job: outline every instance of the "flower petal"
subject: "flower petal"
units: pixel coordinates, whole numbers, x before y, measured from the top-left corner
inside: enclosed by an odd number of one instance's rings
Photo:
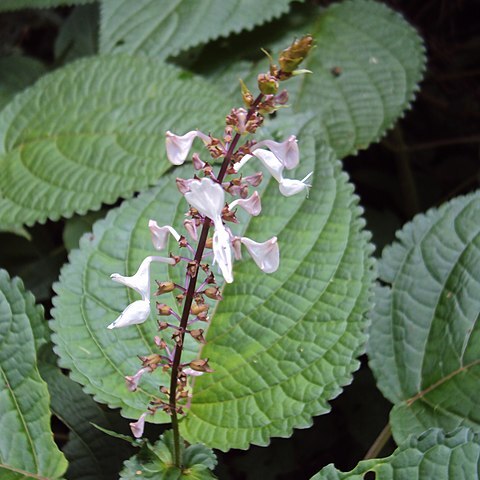
[[[166,141],[165,141],[167,156],[170,162],[175,165],[181,165],[185,162],[194,140],[197,136],[197,131],[191,131],[182,136],[178,136],[174,134],[167,130],[166,135]]]
[[[143,434],[144,430],[145,420],[147,413],[143,413],[140,417],[137,422],[133,422],[129,424],[131,430],[135,438],[141,438]]]
[[[230,235],[219,219],[215,224],[215,231],[213,237],[213,245],[214,261],[217,263],[224,278],[227,283],[233,283],[232,264],[232,255],[230,243]]]
[[[284,166],[280,160],[271,151],[262,149],[258,149],[253,151],[253,155],[258,158],[267,169],[274,178],[279,182],[283,179],[283,172]]]
[[[152,242],[155,249],[160,250],[164,249],[167,245],[168,241],[168,235],[171,234],[176,240],[178,243],[180,236],[174,228],[169,225],[164,226],[160,227],[157,222],[153,220],[149,220],[148,225],[152,235]]]
[[[138,300],[128,305],[116,320],[106,327],[110,329],[123,327],[142,323],[146,321],[150,314],[150,300]]]
[[[299,152],[298,143],[295,135],[291,135],[290,137],[283,142],[276,142],[272,140],[265,140],[258,143],[251,148],[252,152],[261,146],[265,146],[269,148],[280,161],[286,169],[291,169],[297,166],[299,162]]]
[[[313,173],[312,171],[311,173],[301,180],[289,179],[282,179],[279,183],[279,189],[282,195],[287,196],[291,196],[296,194],[302,191],[306,191],[308,197],[308,190],[312,185],[305,183],[308,179]]]
[[[148,300],[150,297],[150,283],[149,266],[152,261],[156,261],[173,265],[175,264],[175,260],[171,258],[156,256],[147,256],[142,262],[136,273],[132,276],[128,277],[115,273],[111,274],[111,279],[116,282],[127,286],[134,289],[136,291],[142,296],[142,300]]]
[[[259,268],[266,273],[273,273],[279,268],[279,249],[277,241],[277,237],[273,237],[265,242],[261,243],[256,242],[246,237],[242,237],[241,241],[245,246]]]
[[[188,203],[203,215],[215,221],[221,218],[221,213],[225,203],[225,193],[222,186],[208,178],[203,178],[199,180],[192,181],[189,186],[190,190],[184,194],[185,197]]]
[[[254,216],[258,216],[261,211],[261,202],[259,194],[255,191],[249,198],[245,199],[238,199],[232,202],[229,206],[230,210],[237,206],[242,208],[247,211],[250,215]]]

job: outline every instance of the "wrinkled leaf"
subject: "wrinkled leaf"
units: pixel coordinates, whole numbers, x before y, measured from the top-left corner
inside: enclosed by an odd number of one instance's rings
[[[391,425],[395,439],[400,443],[411,433],[419,433],[430,427],[440,427],[448,431],[460,426],[467,426],[478,432],[480,425],[480,410],[478,406],[478,377],[480,373],[480,330],[478,321],[480,313],[480,223],[480,191],[471,195],[458,198],[440,207],[418,216],[398,233],[396,242],[384,250],[380,266],[380,280],[386,284],[376,289],[376,306],[374,311],[369,346],[370,364],[382,392],[395,406],[391,415]]]

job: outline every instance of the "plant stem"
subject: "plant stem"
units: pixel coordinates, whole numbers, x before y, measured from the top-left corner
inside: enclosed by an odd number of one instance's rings
[[[172,427],[174,438],[174,462],[177,467],[182,468],[183,461],[181,457],[179,425],[176,407],[176,396],[178,380],[179,367],[183,350],[184,337],[195,292],[198,275],[200,268],[197,268],[194,275],[189,278],[185,301],[180,322],[180,327],[181,335],[180,340],[176,347],[171,372],[169,402],[171,411],[172,423]],[[194,259],[198,266],[202,259],[211,223],[211,220],[207,216],[204,221],[197,248]],[[225,156],[217,178],[218,182],[221,183],[225,176],[232,157],[241,135],[237,133],[231,143]],[[263,94],[259,94],[248,111],[246,120],[248,120],[256,110],[258,105],[263,98]]]
[[[390,425],[388,422],[387,424],[375,440],[366,454],[363,460],[366,460],[378,457],[381,452],[391,437],[391,430]]]

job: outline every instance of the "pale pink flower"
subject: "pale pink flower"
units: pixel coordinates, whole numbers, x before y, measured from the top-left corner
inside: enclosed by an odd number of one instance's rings
[[[155,249],[160,250],[164,249],[167,245],[168,241],[168,236],[171,235],[174,237],[177,242],[180,240],[180,236],[176,230],[172,226],[168,225],[161,227],[153,220],[149,220],[148,226],[151,232],[152,238],[152,242]]]
[[[297,166],[299,162],[299,152],[298,143],[295,135],[291,135],[283,142],[276,142],[272,140],[264,140],[257,143],[251,148],[252,152],[260,147],[265,146],[277,157],[285,168],[291,169]]]
[[[138,384],[140,380],[143,375],[144,374],[152,371],[153,370],[149,367],[144,367],[139,370],[135,375],[131,376],[125,376],[126,383],[128,390],[134,392],[138,388]]]
[[[231,202],[229,208],[232,209],[238,206],[242,208],[246,211],[253,216],[258,216],[261,211],[261,201],[258,192],[254,192],[249,198],[245,199],[238,199]]]
[[[169,131],[166,132],[166,148],[167,156],[170,162],[175,165],[182,165],[185,161],[192,146],[194,139],[197,137],[201,138],[205,143],[209,143],[209,137],[198,130],[194,130],[186,133],[182,136],[178,136]]]
[[[277,237],[273,237],[265,242],[261,243],[256,242],[246,237],[241,237],[241,243],[243,243],[251,256],[259,268],[266,273],[273,273],[279,268],[279,249],[277,241]]]
[[[133,422],[129,424],[131,430],[135,438],[141,438],[143,434],[144,430],[145,423],[145,419],[147,415],[147,412],[144,412],[139,418],[137,422]]]

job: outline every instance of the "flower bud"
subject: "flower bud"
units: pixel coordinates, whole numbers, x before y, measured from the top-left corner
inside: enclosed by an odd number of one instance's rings
[[[160,282],[156,281],[158,287],[156,292],[155,293],[156,296],[173,291],[175,289],[175,285],[174,283],[169,281],[167,282]]]
[[[292,73],[304,59],[310,51],[313,45],[313,37],[310,35],[306,35],[301,38],[296,40],[286,49],[281,52],[279,59],[279,63],[281,71],[285,73]]]
[[[203,336],[204,329],[196,329],[194,330],[190,330],[190,332],[189,332],[192,337],[200,343],[205,344],[206,342],[204,337]]]
[[[212,299],[217,300],[221,300],[222,298],[222,296],[218,287],[207,287],[203,293],[209,298]]]
[[[208,237],[205,243],[205,247],[211,249],[213,246],[213,239],[212,237]]]
[[[159,315],[166,316],[172,315],[171,314],[171,308],[167,305],[166,304],[157,302],[156,305],[157,310]]]
[[[278,80],[273,76],[269,74],[259,74],[257,78],[258,86],[259,90],[266,95],[276,94],[278,90],[279,86]]]
[[[206,304],[199,304],[197,303],[191,306],[190,313],[193,315],[198,315],[203,312],[207,312],[209,308],[210,307]]]
[[[159,330],[160,331],[167,329],[169,326],[170,325],[166,322],[158,322]]]
[[[162,359],[160,355],[158,354],[150,354],[152,355],[144,356],[139,356],[139,358],[142,362],[143,367],[150,367],[155,368],[161,363]]]
[[[213,371],[208,364],[208,359],[198,359],[191,361],[189,364],[189,366],[192,370],[200,372],[213,372]]]
[[[247,108],[250,108],[254,101],[254,98],[252,94],[248,88],[243,81],[243,80],[240,79],[240,81],[242,97],[244,103]]]

